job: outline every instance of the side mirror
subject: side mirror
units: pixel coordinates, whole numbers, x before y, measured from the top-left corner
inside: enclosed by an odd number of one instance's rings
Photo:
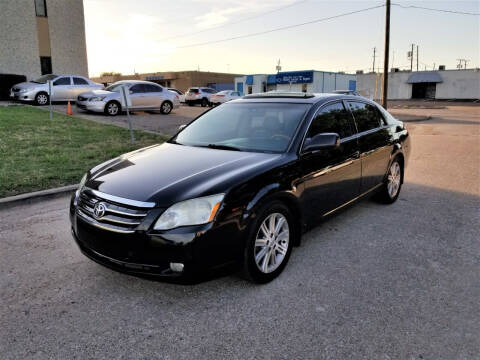
[[[316,135],[312,138],[306,139],[303,149],[303,152],[310,152],[318,150],[327,149],[331,149],[340,146],[340,136],[336,133],[321,133]]]
[[[178,129],[180,131],[184,129],[187,125],[185,124],[183,124],[179,126]]]

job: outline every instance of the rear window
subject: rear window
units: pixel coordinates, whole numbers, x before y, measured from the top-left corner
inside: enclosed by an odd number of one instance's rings
[[[199,93],[199,89],[197,88],[190,88],[188,91],[188,93]]]

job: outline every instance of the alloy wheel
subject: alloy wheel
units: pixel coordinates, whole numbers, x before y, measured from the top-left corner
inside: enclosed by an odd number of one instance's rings
[[[37,96],[37,100],[38,104],[43,105],[47,104],[48,100],[48,99],[47,95],[43,94],[40,94]]]
[[[255,262],[259,270],[264,273],[270,273],[276,270],[282,263],[288,251],[290,236],[290,232],[288,222],[285,216],[280,213],[272,213],[262,223],[256,235],[254,252]]]
[[[164,102],[166,103],[163,103],[162,107],[162,111],[164,114],[168,114],[171,110],[171,106],[169,102]]]
[[[389,170],[387,182],[387,188],[389,196],[393,199],[397,194],[399,190],[401,181],[401,169],[399,164],[396,160],[391,166]]]
[[[118,112],[118,105],[115,103],[112,103],[108,104],[107,110],[110,115],[116,115]]]

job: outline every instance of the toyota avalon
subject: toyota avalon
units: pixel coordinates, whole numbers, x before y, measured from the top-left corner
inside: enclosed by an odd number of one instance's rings
[[[410,139],[404,124],[393,117],[379,105],[365,98],[334,94],[266,93],[251,95],[227,103],[201,115],[164,144],[141,149],[121,156],[94,167],[86,173],[71,200],[70,213],[73,236],[80,249],[87,257],[110,268],[133,274],[146,274],[162,277],[191,277],[203,270],[234,262],[242,263],[245,276],[254,282],[265,283],[279,275],[286,266],[293,247],[300,244],[302,233],[330,214],[371,193],[385,203],[393,203],[399,196],[410,151]]]

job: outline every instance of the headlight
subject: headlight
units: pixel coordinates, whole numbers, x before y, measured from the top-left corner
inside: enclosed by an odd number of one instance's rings
[[[75,197],[78,198],[86,182],[87,178],[87,174],[85,174],[82,178],[79,184],[79,186],[77,190],[76,189]]]
[[[188,200],[177,203],[168,208],[160,217],[154,225],[154,230],[166,230],[175,228],[180,226],[197,225],[211,222],[214,218],[224,197],[224,193],[215,195]]]
[[[92,97],[88,100],[91,101],[102,101],[106,98],[104,97],[100,97],[101,96],[97,97]]]
[[[29,91],[32,89],[23,89],[19,90],[19,93],[24,93]]]

